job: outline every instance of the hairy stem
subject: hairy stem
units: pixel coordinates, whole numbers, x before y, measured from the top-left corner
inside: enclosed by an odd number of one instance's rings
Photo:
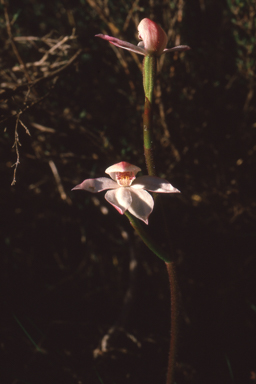
[[[178,288],[176,276],[176,270],[174,262],[166,263],[170,287],[171,305],[171,335],[168,362],[167,379],[166,384],[173,384],[174,382],[175,360],[177,347],[178,327]]]

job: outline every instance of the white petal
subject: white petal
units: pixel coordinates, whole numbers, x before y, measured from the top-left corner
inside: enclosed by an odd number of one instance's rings
[[[119,213],[122,214],[129,208],[132,202],[132,196],[130,190],[130,188],[126,188],[120,187],[117,189],[108,191],[105,195],[105,199],[118,210]]]
[[[110,177],[114,180],[116,180],[116,173],[119,172],[131,172],[135,175],[140,171],[142,170],[138,167],[129,163],[122,161],[124,162],[120,162],[109,167],[105,170],[105,173],[109,174]]]
[[[141,176],[134,180],[134,181],[131,186],[131,188],[138,189],[145,189],[151,192],[164,193],[180,193],[180,191],[172,186],[168,181],[162,178],[157,177],[153,176]]]
[[[154,201],[152,197],[149,193],[144,190],[138,189],[134,189],[130,187],[129,189],[130,189],[132,197],[132,203],[128,209],[129,212],[139,219],[143,221],[147,224],[148,224],[148,218],[152,211],[154,206]]]
[[[96,35],[95,36],[103,39],[108,41],[112,44],[120,48],[122,48],[145,56],[147,52],[146,51],[144,48],[140,47],[137,46],[125,41],[115,38],[111,36],[100,34]]]
[[[85,190],[93,193],[100,192],[107,189],[114,189],[119,188],[119,185],[114,181],[108,178],[103,177],[101,178],[91,179],[87,179],[85,180],[80,184],[74,187],[72,190],[84,189]]]
[[[186,51],[192,49],[189,46],[185,45],[182,45],[178,46],[170,48],[164,49],[162,53],[166,53],[176,51],[181,52]]]

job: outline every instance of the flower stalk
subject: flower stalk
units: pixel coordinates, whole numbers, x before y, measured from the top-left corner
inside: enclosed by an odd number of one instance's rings
[[[126,216],[129,220],[131,225],[144,243],[154,254],[167,264],[169,264],[171,261],[170,255],[164,250],[160,247],[158,243],[154,241],[150,235],[146,232],[139,221],[132,215],[127,211],[125,213]]]

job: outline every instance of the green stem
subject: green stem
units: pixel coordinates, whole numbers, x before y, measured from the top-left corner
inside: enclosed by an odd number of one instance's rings
[[[143,132],[144,148],[144,152],[148,173],[148,174],[155,177],[155,167],[153,158],[152,137],[152,128],[153,106],[153,98],[154,88],[156,69],[157,58],[154,56],[145,56],[143,64],[143,81],[145,96],[144,112],[143,121]]]
[[[176,270],[174,262],[166,263],[168,275],[170,285],[171,307],[171,335],[168,362],[167,379],[166,384],[174,384],[175,360],[177,347],[178,329],[178,288],[176,276]]]
[[[144,229],[138,219],[136,218],[131,214],[127,211],[126,210],[125,214],[129,220],[131,225],[149,249],[157,256],[166,263],[170,263],[171,261],[170,255],[161,248],[150,236]]]

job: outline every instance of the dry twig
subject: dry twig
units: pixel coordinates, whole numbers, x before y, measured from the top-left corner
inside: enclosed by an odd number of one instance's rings
[[[0,91],[0,95],[2,101],[9,98],[20,92],[21,92],[27,89],[32,89],[30,88],[34,87],[40,83],[44,82],[53,78],[57,76],[64,71],[66,71],[75,61],[80,55],[82,53],[82,49],[79,49],[71,59],[62,67],[48,74],[47,76],[41,77],[29,83],[23,84],[18,86],[14,89],[10,89],[6,90],[1,93]]]
[[[55,164],[52,160],[49,160],[49,165],[52,171],[54,178],[56,182],[57,186],[61,199],[65,201],[70,205],[72,204],[72,202],[70,198],[66,195],[61,179],[58,172],[57,168]]]
[[[24,128],[27,134],[30,135],[30,133],[28,129],[20,119],[20,115],[22,114],[22,111],[19,111],[16,116],[15,133],[14,143],[12,147],[13,148],[15,148],[16,156],[16,161],[13,165],[14,169],[13,178],[11,185],[15,185],[16,181],[16,174],[18,166],[20,163],[19,146],[21,146],[21,144],[19,140],[18,127],[19,122]]]
[[[20,64],[20,68],[21,67],[28,82],[32,81],[31,80],[30,76],[22,59],[14,42],[14,40],[12,34],[11,28],[8,11],[7,9],[7,5],[5,1],[6,0],[1,0],[1,4],[2,4],[4,8],[4,12],[6,24],[6,28],[9,39],[14,53],[17,59]]]

